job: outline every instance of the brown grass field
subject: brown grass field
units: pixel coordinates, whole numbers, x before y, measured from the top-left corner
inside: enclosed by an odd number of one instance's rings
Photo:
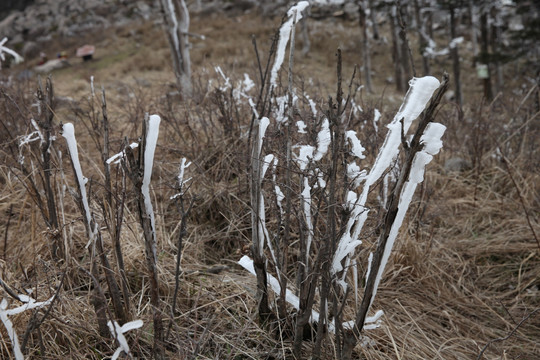
[[[151,22],[97,31],[81,41],[95,43],[97,50],[93,61],[86,63],[70,58],[72,66],[52,73],[55,96],[59,97],[54,112],[55,149],[64,153],[61,164],[56,156],[53,176],[62,227],[57,234],[47,227],[31,191],[12,151],[20,136],[32,131],[29,119],[38,116],[35,101],[36,77],[0,85],[1,148],[0,159],[0,279],[19,295],[29,289],[39,302],[59,293],[52,306],[11,317],[20,340],[26,337],[25,354],[31,359],[108,359],[117,347],[113,340],[100,337],[90,294],[95,287],[86,269],[91,269],[83,220],[73,196],[75,185],[64,139],[59,135],[60,123],[74,122],[83,172],[90,179],[91,207],[99,223],[110,260],[116,264],[102,200],[104,196],[100,151],[91,122],[101,118],[101,99],[90,95],[90,76],[94,76],[96,89],[106,88],[111,154],[121,150],[124,136],[131,142],[138,138],[145,112],[163,116],[151,188],[157,223],[159,277],[165,324],[169,325],[175,281],[175,266],[181,215],[170,197],[175,193],[175,175],[182,156],[193,162],[186,175],[193,178],[185,199],[194,201],[182,249],[180,287],[166,352],[171,359],[290,359],[291,339],[273,337],[257,324],[254,278],[236,264],[251,240],[246,137],[238,136],[248,128],[252,113],[245,104],[234,104],[230,95],[215,90],[224,83],[213,68],[219,65],[234,84],[247,73],[259,87],[257,64],[251,36],[255,34],[262,61],[266,61],[271,39],[280,21],[249,14],[230,17],[219,15],[193,16],[190,31],[206,36],[206,40],[191,38],[194,94],[190,100],[166,95],[176,89],[168,44],[161,27]],[[425,181],[417,190],[373,306],[386,312],[380,327],[365,334],[373,340],[369,346],[355,348],[359,359],[476,359],[486,346],[482,359],[540,360],[540,119],[537,111],[538,89],[526,80],[528,66],[520,60],[505,66],[505,87],[492,103],[483,100],[481,86],[465,50],[462,71],[465,104],[463,120],[459,120],[455,104],[445,100],[436,120],[448,126],[442,151],[429,166]],[[294,85],[311,95],[323,112],[328,96],[334,96],[336,87],[336,48],[343,50],[343,76],[350,78],[360,58],[360,33],[356,23],[340,19],[310,20],[311,53],[295,56]],[[152,320],[143,241],[128,179],[121,242],[130,297],[129,306],[132,319],[143,319],[143,328],[128,333],[127,338],[135,359],[149,358],[152,344]],[[386,79],[393,74],[389,43],[373,43],[374,93],[359,92],[357,100],[364,110],[356,124],[372,118],[374,107],[382,112],[380,134],[367,140],[375,154],[388,122],[392,119],[403,98]],[[1,326],[0,359],[12,358],[12,346],[5,328]],[[444,161],[457,157],[467,160],[471,166],[461,171],[444,171]],[[65,259],[58,261],[51,258],[51,242],[59,236],[66,249]],[[444,69],[451,69],[450,59],[442,58],[433,63],[433,75],[441,79]],[[373,249],[377,237],[367,234],[358,256],[364,258]],[[51,54],[77,45],[57,38],[50,46]],[[330,338],[323,351],[327,359],[334,359],[334,346]],[[38,60],[1,72],[4,79]],[[37,164],[29,175],[41,181]],[[113,182],[118,185],[118,167],[112,167]],[[11,307],[18,303],[2,289]],[[107,292],[104,277],[97,280]],[[306,355],[312,345],[305,341]],[[280,79],[286,84],[285,70]]]

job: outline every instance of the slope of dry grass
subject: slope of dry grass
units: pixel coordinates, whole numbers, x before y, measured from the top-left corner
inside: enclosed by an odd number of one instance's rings
[[[152,188],[158,223],[158,259],[164,315],[167,325],[174,288],[176,245],[180,230],[180,213],[169,197],[175,193],[174,179],[181,156],[193,161],[188,174],[194,179],[186,197],[195,199],[184,241],[180,289],[167,352],[171,358],[226,359],[290,359],[290,340],[270,336],[256,324],[255,280],[235,264],[250,241],[249,196],[246,171],[247,142],[242,135],[249,125],[250,113],[246,105],[231,106],[231,99],[215,90],[222,81],[213,70],[218,64],[235,82],[247,72],[253,80],[258,76],[250,35],[256,34],[262,59],[266,57],[270,39],[278,22],[245,15],[228,19],[217,16],[193,19],[192,31],[207,36],[207,40],[193,40],[194,99],[182,101],[166,96],[174,84],[166,40],[160,28],[150,23],[95,34],[96,59],[88,65],[74,61],[72,67],[52,74],[57,95],[66,98],[56,109],[55,123],[75,123],[83,172],[91,179],[93,195],[92,208],[99,221],[105,221],[100,203],[102,175],[89,121],[95,111],[99,119],[99,101],[89,98],[89,79],[92,74],[106,88],[111,126],[111,152],[119,152],[124,135],[133,140],[139,135],[144,112],[159,113],[163,118]],[[540,356],[540,246],[538,242],[540,210],[539,129],[534,97],[508,91],[491,104],[483,104],[476,94],[479,84],[465,75],[467,98],[464,121],[459,123],[452,104],[444,105],[438,119],[448,126],[444,147],[417,194],[374,305],[386,311],[382,327],[367,333],[371,344],[357,349],[360,359],[474,359],[489,342],[484,359],[534,359]],[[39,210],[24,185],[9,147],[15,136],[28,132],[28,120],[37,114],[32,106],[35,83],[32,78],[28,83],[1,88],[0,111],[15,133],[3,130],[0,157],[0,236],[0,278],[19,294],[30,288],[34,297],[42,300],[51,296],[60,287],[58,298],[47,315],[43,310],[16,316],[12,319],[20,337],[42,316],[43,322],[29,332],[26,353],[32,358],[54,359],[62,357],[97,359],[112,355],[117,345],[99,336],[90,295],[94,285],[83,269],[89,266],[83,220],[68,189],[65,195],[61,237],[70,245],[66,261],[52,261],[49,244],[56,235],[46,228]],[[313,53],[296,59],[296,81],[324,107],[324,99],[335,91],[334,50],[339,44],[344,52],[344,73],[350,74],[359,57],[356,51],[359,40],[356,24],[333,21],[311,23]],[[131,348],[137,358],[148,358],[152,342],[151,315],[142,236],[129,186],[121,238],[133,319],[144,319],[143,328],[128,335]],[[386,44],[375,45],[375,95],[364,94],[361,103],[367,113],[377,106],[383,114],[382,123],[388,122],[402,97],[386,84],[384,74],[392,72]],[[444,159],[461,156],[472,163],[472,169],[447,173],[443,168]],[[56,184],[74,187],[69,160],[64,155],[63,171],[55,170]],[[0,357],[9,359],[12,348],[3,327]],[[111,235],[103,228],[106,248],[112,249]],[[331,343],[325,350],[328,359],[334,358]],[[54,146],[67,153],[62,139]],[[509,162],[505,163],[497,149],[498,145]],[[370,239],[360,255],[370,250]]]

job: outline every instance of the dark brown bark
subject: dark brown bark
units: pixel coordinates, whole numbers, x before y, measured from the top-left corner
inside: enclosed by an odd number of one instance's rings
[[[392,39],[392,55],[394,66],[394,74],[396,86],[396,91],[403,92],[405,88],[403,77],[402,63],[401,60],[402,56],[401,52],[401,48],[399,44],[398,28],[397,23],[396,8],[397,7],[393,6],[391,11],[390,22],[389,20]]]
[[[450,14],[450,25],[451,41],[450,52],[453,63],[453,69],[455,89],[455,100],[459,107],[461,115],[461,110],[463,105],[461,85],[460,76],[460,62],[459,57],[458,48],[457,44],[453,43],[457,36],[456,33],[456,29],[455,8],[451,6],[449,10]]]
[[[480,17],[481,37],[481,45],[480,62],[488,66],[488,77],[483,79],[484,93],[484,97],[490,102],[493,98],[493,93],[491,81],[491,73],[489,65],[489,58],[490,56],[488,50],[489,39],[488,28],[488,14],[484,9]]]
[[[56,196],[52,184],[52,174],[53,170],[51,160],[51,149],[53,133],[54,105],[54,90],[50,75],[46,81],[45,91],[42,89],[41,78],[38,78],[38,86],[37,95],[42,113],[42,117],[38,124],[44,136],[44,140],[41,145],[42,167],[42,172],[45,194],[47,205],[47,212],[46,221],[51,233],[57,234],[59,231],[59,225],[56,204]],[[60,236],[54,236],[53,241],[51,245],[52,257],[57,260],[64,257]]]
[[[372,93],[371,72],[371,60],[370,47],[368,35],[367,30],[367,18],[366,13],[368,10],[368,4],[367,0],[359,1],[359,19],[362,37],[362,47],[363,69],[364,79],[366,90],[370,93]]]

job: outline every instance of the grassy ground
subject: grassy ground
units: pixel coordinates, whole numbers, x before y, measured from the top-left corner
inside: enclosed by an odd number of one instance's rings
[[[166,322],[173,293],[176,249],[181,217],[170,197],[174,192],[174,179],[181,156],[193,162],[188,173],[193,179],[187,198],[196,197],[184,241],[180,290],[167,353],[171,358],[226,359],[290,359],[290,340],[272,337],[256,324],[255,279],[235,264],[250,242],[249,194],[246,171],[247,142],[240,134],[247,129],[251,116],[247,106],[235,107],[214,89],[224,84],[213,68],[218,65],[236,83],[246,72],[254,80],[258,75],[251,35],[255,33],[261,57],[264,61],[279,19],[269,20],[249,15],[227,18],[218,15],[192,19],[191,31],[206,36],[205,40],[193,39],[194,99],[182,101],[166,95],[175,89],[167,41],[160,27],[150,22],[125,28],[103,30],[84,39],[97,45],[94,61],[84,63],[72,58],[72,66],[52,74],[56,95],[65,99],[56,106],[54,124],[74,122],[83,170],[92,183],[92,209],[102,223],[106,215],[100,206],[102,173],[90,119],[100,116],[99,100],[90,97],[90,75],[106,90],[111,130],[111,152],[119,152],[124,136],[134,140],[139,136],[144,112],[158,113],[163,117],[152,194],[157,214],[159,275]],[[540,357],[540,223],[540,169],[538,148],[539,130],[534,95],[516,66],[506,66],[507,89],[491,103],[482,102],[480,82],[474,76],[470,63],[464,60],[465,118],[459,121],[453,103],[445,103],[437,118],[448,127],[443,152],[436,157],[412,206],[373,307],[385,310],[382,327],[366,333],[374,342],[357,350],[359,359],[474,359],[488,343],[484,359],[534,359]],[[84,222],[68,189],[65,195],[61,237],[70,246],[65,261],[52,261],[49,244],[56,235],[46,226],[30,192],[26,188],[8,147],[16,136],[3,129],[0,170],[0,236],[0,278],[18,293],[33,288],[33,296],[42,301],[55,293],[65,272],[58,298],[43,323],[29,331],[25,352],[32,358],[55,359],[59,357],[98,359],[112,355],[116,347],[112,339],[104,341],[99,335],[89,294],[95,286],[81,268],[88,268]],[[354,64],[360,61],[358,24],[335,19],[309,23],[313,52],[295,57],[295,85],[306,90],[323,110],[327,97],[335,93],[335,49],[342,48],[345,76],[351,76]],[[136,357],[147,358],[153,341],[144,248],[135,205],[127,194],[122,242],[132,318],[145,320],[143,328],[127,337]],[[403,97],[385,79],[393,73],[389,45],[383,42],[374,44],[374,94],[361,93],[358,100],[369,119],[375,107],[382,111],[382,123],[390,122]],[[36,81],[3,87],[1,101],[5,123],[18,120],[20,134],[28,132],[27,121],[36,114],[32,97]],[[27,312],[11,319],[21,339],[28,325],[45,314],[42,310],[34,315]],[[456,172],[444,171],[444,160],[459,156],[468,161],[472,167]],[[74,187],[69,162],[64,154],[65,180],[60,178],[62,171],[55,170],[55,184]],[[5,328],[1,330],[0,358],[9,358],[12,350]],[[58,41],[50,45],[51,54],[74,45]],[[370,252],[376,238],[366,238],[360,257]],[[433,66],[437,77],[451,64],[443,60]],[[112,249],[110,235],[102,228],[107,249]],[[325,349],[328,360],[334,357],[331,343]],[[58,141],[58,148],[67,154],[63,141]]]

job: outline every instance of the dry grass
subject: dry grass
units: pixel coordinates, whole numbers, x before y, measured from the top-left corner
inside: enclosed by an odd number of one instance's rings
[[[180,290],[167,354],[172,358],[227,359],[290,359],[290,339],[275,339],[256,325],[255,279],[234,264],[251,238],[246,170],[246,142],[240,135],[249,123],[249,110],[242,107],[229,119],[220,112],[214,87],[217,82],[213,67],[219,64],[233,79],[241,79],[245,71],[255,80],[257,74],[250,35],[256,33],[263,59],[277,22],[249,16],[232,17],[193,18],[193,32],[207,35],[207,41],[194,40],[192,51],[196,94],[192,101],[170,103],[162,96],[171,91],[172,75],[166,40],[160,29],[150,23],[100,34],[94,38],[99,52],[93,64],[80,64],[53,74],[57,94],[77,100],[58,109],[56,122],[75,121],[84,173],[91,174],[98,193],[102,176],[97,164],[98,152],[83,129],[88,115],[89,76],[93,75],[107,89],[112,131],[112,153],[120,149],[123,136],[137,138],[144,111],[157,112],[163,116],[153,188],[158,227],[158,266],[165,322],[170,319],[169,307],[174,289],[174,270],[180,215],[169,197],[174,194],[174,176],[182,155],[193,161],[189,176],[194,177],[188,195],[196,197],[184,244]],[[373,344],[356,348],[361,359],[474,359],[490,340],[507,337],[527,315],[533,314],[506,340],[492,343],[484,354],[485,359],[534,359],[540,356],[540,313],[532,313],[540,307],[540,251],[524,212],[528,210],[535,233],[540,233],[540,181],[538,157],[539,127],[531,122],[527,132],[518,126],[530,118],[535,99],[530,98],[516,111],[523,96],[513,101],[510,92],[490,106],[473,99],[464,116],[470,122],[458,123],[450,104],[439,115],[449,127],[445,148],[418,193],[375,302],[375,308],[386,311],[382,327],[367,333]],[[89,260],[83,247],[87,241],[80,215],[70,194],[65,195],[64,235],[71,247],[67,262],[53,262],[48,249],[52,234],[46,229],[39,211],[19,179],[14,176],[3,133],[0,159],[0,234],[0,277],[20,294],[29,287],[40,301],[54,294],[64,273],[65,279],[54,307],[41,326],[30,334],[26,351],[30,358],[55,359],[61,357],[99,359],[112,354],[116,347],[111,338],[105,341],[99,335],[89,295],[94,284],[80,268],[88,268]],[[297,60],[297,85],[305,84],[321,99],[334,92],[334,49],[339,41],[344,53],[344,72],[352,73],[358,36],[355,24],[330,21],[313,24],[313,54]],[[127,335],[133,352],[139,358],[149,358],[152,341],[151,312],[142,237],[133,200],[127,199],[122,241],[133,319],[144,319],[144,328]],[[376,104],[387,122],[401,96],[386,86],[384,74],[392,72],[384,43],[376,46],[375,96],[364,95],[363,104],[367,112]],[[507,123],[510,118],[516,121],[509,127],[520,132],[503,146],[511,162],[515,186],[505,165],[495,156],[495,139],[502,143],[510,133],[497,123]],[[472,170],[446,174],[442,160],[461,155],[475,164]],[[32,85],[18,98],[25,117],[30,117]],[[32,314],[24,313],[13,320],[19,336],[23,335]],[[12,350],[3,326],[0,357],[9,358]],[[74,187],[68,160],[64,160],[66,184]],[[96,214],[102,213],[96,198],[91,204]],[[110,236],[104,231],[106,249],[112,249]],[[328,360],[334,356],[331,343],[325,349]],[[66,154],[62,141],[56,145]]]

